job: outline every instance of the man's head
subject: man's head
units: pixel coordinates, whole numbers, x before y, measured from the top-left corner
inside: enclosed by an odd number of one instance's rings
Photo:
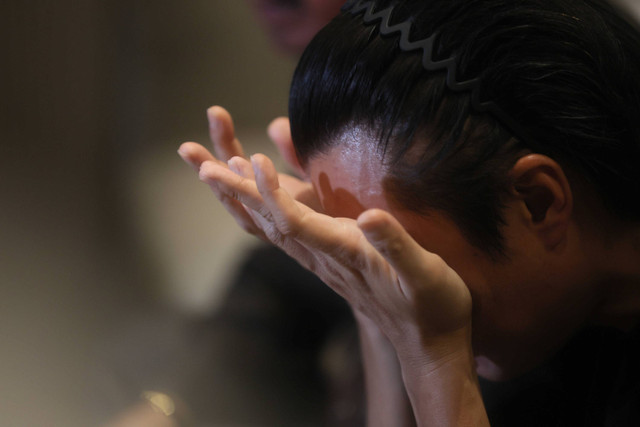
[[[262,24],[276,46],[286,52],[297,54],[301,53],[305,47],[317,32],[333,18],[339,11],[345,0],[249,0]]]
[[[601,1],[549,0],[382,0],[375,3],[374,11],[398,3],[392,14],[391,24],[412,20],[411,40],[419,40],[438,32],[432,54],[433,62],[457,56],[456,80],[463,81],[480,77],[479,97],[496,103],[529,133],[527,142],[490,114],[478,112],[472,107],[471,92],[453,92],[446,85],[447,72],[423,70],[421,52],[402,52],[398,47],[398,36],[379,36],[378,25],[363,25],[362,17],[344,13],[315,38],[301,59],[292,84],[290,110],[292,133],[298,155],[303,163],[331,146],[340,134],[351,129],[367,129],[378,138],[377,149],[384,153],[389,176],[385,184],[400,204],[421,211],[439,210],[451,216],[479,248],[497,254],[503,253],[499,228],[503,221],[500,214],[501,196],[509,186],[508,173],[517,158],[530,151],[547,155],[588,182],[613,212],[625,218],[640,219],[639,205],[628,196],[639,180],[638,158],[640,133],[640,41],[635,31]]]
[[[424,70],[422,51],[401,51],[396,34],[381,36],[379,23],[364,25],[362,15],[344,13],[318,34],[302,56],[292,84],[290,110],[292,134],[300,162],[307,168],[329,214],[352,216],[366,207],[383,207],[393,212],[424,247],[439,254],[466,279],[474,297],[474,331],[497,349],[506,341],[554,346],[589,315],[597,295],[583,269],[589,260],[583,235],[576,232],[575,206],[598,207],[609,216],[638,223],[640,210],[634,196],[639,182],[640,119],[640,39],[633,29],[601,0],[380,0],[374,3],[372,13],[395,4],[389,25],[411,21],[410,42],[436,35],[430,59],[434,64],[455,57],[455,72]],[[512,126],[500,116],[474,108],[472,95],[495,103],[518,126]],[[460,83],[480,78],[477,92],[452,90],[448,77]],[[556,326],[556,342],[543,330]]]

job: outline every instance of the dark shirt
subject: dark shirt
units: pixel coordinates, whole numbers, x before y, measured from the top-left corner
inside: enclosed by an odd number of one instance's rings
[[[640,426],[640,327],[628,333],[607,327],[588,327],[573,337],[561,351],[541,367],[515,380],[497,383],[481,380],[484,401],[492,426]]]
[[[492,427],[563,426],[640,426],[640,327],[627,333],[611,328],[593,326],[580,331],[551,360],[529,373],[512,381],[502,382],[480,381],[486,408]],[[289,352],[293,357],[287,365],[308,367],[278,374],[304,377],[305,389],[313,388],[312,376],[300,374],[318,369],[318,357],[335,336],[345,335],[342,331],[351,329],[355,332],[355,324],[346,303],[318,279],[280,251],[272,247],[261,247],[251,254],[239,274],[217,319],[226,325],[259,336],[264,340],[261,355],[263,360],[266,348],[271,348],[280,361]],[[364,392],[361,375],[351,375],[349,381],[342,381],[319,392],[328,392],[329,415],[334,412],[330,408],[358,405],[360,409],[350,412],[348,417],[329,416],[326,425],[351,427],[364,425],[364,402],[360,399]],[[361,372],[358,351],[348,351],[352,358],[347,371]],[[327,373],[316,372],[321,378]],[[319,383],[328,384],[326,378]],[[351,345],[347,339],[343,345]]]

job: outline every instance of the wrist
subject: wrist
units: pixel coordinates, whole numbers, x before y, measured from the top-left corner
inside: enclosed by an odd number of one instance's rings
[[[412,366],[424,372],[435,369],[439,366],[451,362],[461,363],[464,361],[475,367],[471,344],[471,325],[447,333],[435,336],[422,333],[419,325],[406,323],[401,328],[395,328],[390,332],[385,331],[366,314],[354,310],[353,314],[361,334],[371,341],[385,340],[391,343],[397,354],[400,361],[407,365]]]
[[[475,369],[475,365],[471,343],[471,338],[470,327],[464,327],[444,335],[425,337],[418,332],[406,334],[403,339],[393,343],[402,364],[415,369],[419,369],[423,375],[451,364],[467,364]],[[412,339],[406,338],[413,335]]]
[[[479,387],[470,337],[470,328],[464,328],[448,335],[435,338],[422,339],[420,345],[406,345],[398,349],[398,358],[401,366],[404,383],[418,421],[418,425],[461,426],[489,426]]]

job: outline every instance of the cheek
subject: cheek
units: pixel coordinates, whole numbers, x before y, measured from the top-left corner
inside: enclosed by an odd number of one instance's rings
[[[436,214],[425,217],[407,219],[403,222],[402,214],[397,214],[396,216],[412,236],[424,249],[441,257],[462,279],[469,289],[472,295],[475,313],[477,314],[477,309],[485,305],[487,301],[493,301],[492,272],[496,267],[491,259],[469,243],[454,224]]]
[[[489,262],[488,258],[479,250],[470,244],[455,225],[444,217],[434,214],[424,217],[419,217],[397,213],[396,216],[415,240],[426,250],[437,254],[469,284],[474,284],[480,282],[484,283],[485,264]]]

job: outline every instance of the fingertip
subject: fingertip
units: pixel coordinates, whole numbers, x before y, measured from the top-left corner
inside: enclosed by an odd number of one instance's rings
[[[254,154],[250,156],[250,161],[254,174],[256,177],[256,179],[260,179],[258,178],[262,176],[261,170],[262,168],[262,157],[264,157],[260,154]]]
[[[367,239],[388,261],[395,265],[404,254],[406,248],[410,246],[407,233],[399,222],[389,213],[380,209],[372,209],[364,212],[357,218],[357,224],[360,228]]]
[[[216,106],[212,106],[207,109],[206,113],[208,122],[210,127],[212,128],[215,126],[216,122],[216,115],[218,107]]]
[[[276,190],[279,186],[279,184],[275,167],[271,161],[266,155],[258,153],[259,154],[254,154],[250,157],[251,163],[258,186],[259,189]]]
[[[235,169],[237,169],[239,156],[234,156],[227,160],[227,164],[232,171],[236,172]]]
[[[206,112],[209,119],[216,119],[225,114],[229,114],[228,113],[223,107],[216,105],[213,106],[209,107]]]
[[[211,179],[215,166],[216,166],[214,162],[210,161],[205,161],[200,165],[199,172],[199,176],[200,180],[205,181]]]
[[[384,228],[389,226],[392,218],[389,213],[381,209],[376,209],[367,210],[360,214],[357,219],[357,224],[360,229],[364,232],[369,233],[380,232]]]
[[[290,132],[289,127],[289,119],[286,117],[278,117],[272,121],[269,125],[267,129],[267,134],[274,142],[278,142],[282,140]]]
[[[184,143],[182,143],[178,148],[177,152],[180,157],[184,160],[186,160],[188,156],[189,152],[189,150],[188,143],[186,142]]]
[[[246,177],[246,173],[245,169],[247,166],[246,159],[240,156],[233,156],[226,162],[230,170],[239,175]]]
[[[211,158],[211,155],[202,147],[198,144],[194,142],[185,142],[180,145],[177,151],[178,154],[185,163],[192,167],[195,171],[199,171],[200,165],[203,161]]]
[[[207,116],[210,130],[214,132],[220,136],[218,137],[230,137],[229,133],[233,134],[233,123],[231,115],[226,109],[220,106],[211,106],[207,111]]]
[[[254,169],[262,167],[266,158],[267,158],[264,154],[258,153],[250,155],[250,159],[251,163],[254,168]]]
[[[193,146],[197,144],[195,142],[187,141],[188,142],[184,142],[179,146],[178,151],[178,153],[182,155],[187,155],[192,151],[193,147]]]

